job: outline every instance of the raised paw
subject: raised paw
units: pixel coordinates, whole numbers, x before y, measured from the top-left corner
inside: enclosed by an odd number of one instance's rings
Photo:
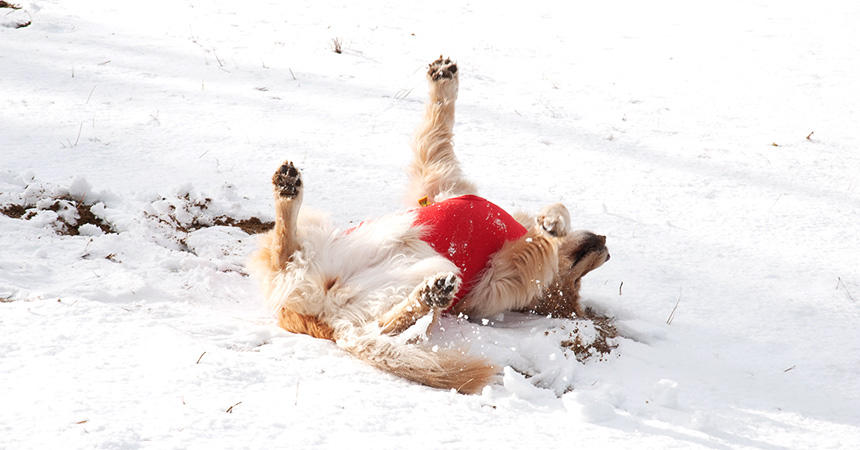
[[[290,199],[297,197],[299,195],[302,184],[300,172],[296,168],[292,162],[286,160],[273,175],[272,180],[276,193],[283,198]]]
[[[427,280],[425,285],[421,290],[419,295],[422,301],[430,307],[446,308],[450,306],[453,301],[455,296],[459,289],[461,282],[460,278],[453,273],[449,273],[436,274],[436,276]]]
[[[555,237],[564,237],[569,232],[570,216],[568,210],[563,204],[557,203],[543,208],[536,219],[538,225],[548,234]]]
[[[453,79],[456,75],[458,70],[457,65],[448,58],[444,58],[440,55],[438,59],[429,64],[428,72],[427,73],[429,78],[434,81],[442,79]]]

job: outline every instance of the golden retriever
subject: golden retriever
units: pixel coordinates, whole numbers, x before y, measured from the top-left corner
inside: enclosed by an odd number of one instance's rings
[[[267,302],[285,330],[334,341],[339,347],[378,368],[425,385],[468,393],[478,393],[498,371],[492,364],[459,351],[427,349],[421,342],[440,313],[449,312],[479,318],[514,310],[571,317],[584,314],[579,304],[580,278],[609,259],[604,237],[585,231],[571,232],[569,211],[560,203],[547,206],[535,216],[524,214],[511,215],[476,194],[476,187],[463,175],[452,146],[455,105],[458,92],[458,69],[453,61],[441,57],[428,66],[429,95],[423,121],[414,139],[408,197],[417,201],[410,209],[367,221],[346,231],[329,223],[324,216],[301,208],[304,188],[301,175],[292,162],[285,162],[273,175],[276,226],[263,237],[248,266],[253,276],[260,281]]]

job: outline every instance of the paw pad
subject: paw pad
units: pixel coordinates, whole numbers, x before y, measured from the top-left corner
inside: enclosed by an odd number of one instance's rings
[[[421,295],[423,301],[428,305],[432,307],[436,307],[447,308],[453,301],[454,297],[459,289],[460,285],[460,279],[453,273],[442,274],[432,279],[428,280],[427,285]]]
[[[427,73],[429,78],[435,81],[442,79],[453,79],[458,70],[457,65],[448,58],[444,58],[441,56],[435,61],[429,64],[428,72]]]
[[[290,199],[298,196],[302,183],[300,173],[291,161],[287,161],[279,167],[273,176],[272,181],[276,191],[281,197]]]
[[[541,216],[537,220],[543,230],[552,236],[557,237],[563,237],[566,233],[566,226],[562,218],[556,217]]]

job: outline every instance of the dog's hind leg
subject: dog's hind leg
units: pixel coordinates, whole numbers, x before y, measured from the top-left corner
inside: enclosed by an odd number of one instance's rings
[[[434,323],[439,313],[450,306],[460,286],[460,279],[453,273],[441,273],[427,279],[417,287],[413,291],[404,301],[396,305],[381,318],[379,323],[382,333],[392,335],[401,333],[413,325],[421,318],[432,312],[434,314],[433,321]]]
[[[334,340],[334,331],[329,325],[313,316],[301,314],[283,307],[282,307],[277,314],[279,326],[289,332],[296,333],[306,334],[316,338]]]
[[[287,161],[281,165],[272,177],[272,181],[274,189],[275,209],[275,226],[263,238],[259,252],[254,257],[258,264],[262,263],[271,272],[276,272],[282,269],[299,247],[296,237],[297,218],[303,195],[301,175],[292,162]]]
[[[458,88],[458,67],[451,60],[441,57],[430,64],[427,74],[429,85],[429,96],[425,109],[424,119],[417,131],[413,143],[413,160],[409,168],[410,184],[408,202],[412,205],[426,197],[427,204],[460,195],[477,193],[475,185],[468,181],[462,171],[453,149],[453,129]]]

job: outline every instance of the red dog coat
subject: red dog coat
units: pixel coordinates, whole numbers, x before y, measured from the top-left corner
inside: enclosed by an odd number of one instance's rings
[[[416,210],[417,217],[414,223],[423,226],[426,230],[422,239],[440,254],[452,261],[461,271],[462,284],[452,306],[469,293],[478,277],[488,264],[491,256],[503,246],[505,242],[518,239],[527,233],[526,229],[504,210],[487,200],[473,195],[465,195],[429,205]]]

